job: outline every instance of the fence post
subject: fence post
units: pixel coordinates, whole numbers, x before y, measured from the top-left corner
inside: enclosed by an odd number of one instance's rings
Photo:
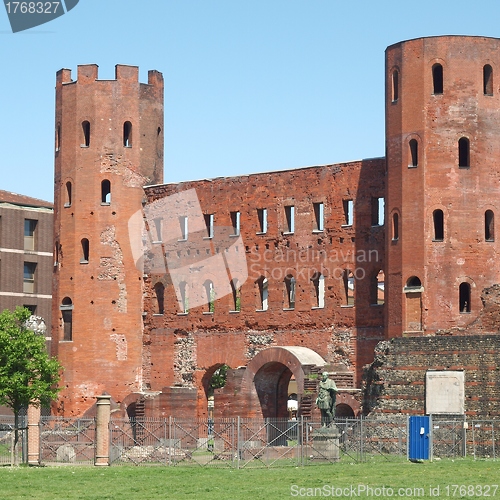
[[[96,449],[95,466],[109,466],[109,455],[110,441],[109,436],[110,414],[110,403],[111,395],[101,395],[97,397],[97,411],[96,434]]]
[[[237,416],[237,469],[241,468],[240,467],[240,438],[241,440],[240,431],[240,416]]]
[[[28,465],[39,465],[40,461],[40,429],[39,425],[41,416],[41,408],[30,405],[27,410],[28,444]]]

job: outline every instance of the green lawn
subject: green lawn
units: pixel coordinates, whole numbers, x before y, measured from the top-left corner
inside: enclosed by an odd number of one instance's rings
[[[66,500],[105,499],[215,499],[220,500],[301,498],[324,497],[357,498],[352,494],[351,485],[360,498],[389,498],[392,489],[393,497],[416,498],[430,498],[430,487],[436,494],[438,486],[440,493],[431,498],[476,498],[480,496],[500,499],[500,488],[487,488],[487,485],[500,484],[500,462],[489,460],[456,459],[419,463],[381,461],[358,464],[343,462],[337,464],[266,469],[210,469],[199,467],[141,467],[119,466],[101,468],[80,466],[0,468],[0,499]],[[333,495],[332,487],[347,488],[348,493]],[[386,488],[387,496],[383,494],[382,486]],[[460,489],[460,484],[469,487]]]

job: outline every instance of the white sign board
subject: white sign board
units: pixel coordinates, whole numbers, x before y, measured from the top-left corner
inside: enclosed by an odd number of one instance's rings
[[[464,371],[436,371],[430,370],[426,372],[425,401],[426,414],[464,414]]]

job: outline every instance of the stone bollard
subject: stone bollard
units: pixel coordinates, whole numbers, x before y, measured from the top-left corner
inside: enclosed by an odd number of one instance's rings
[[[40,465],[40,426],[41,408],[30,405],[27,410],[28,430],[28,465]]]
[[[110,403],[111,395],[102,395],[97,397],[97,411],[96,434],[96,449],[95,466],[109,466],[109,449],[110,448],[109,437],[110,409]]]

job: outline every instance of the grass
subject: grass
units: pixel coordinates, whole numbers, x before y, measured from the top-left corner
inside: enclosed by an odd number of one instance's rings
[[[500,483],[500,463],[492,460],[455,459],[421,463],[399,462],[377,462],[356,464],[344,462],[327,465],[265,469],[220,469],[196,467],[136,467],[124,466],[102,467],[69,466],[53,467],[0,467],[0,498],[12,500],[18,499],[51,500],[55,498],[63,500],[118,499],[131,498],[135,500],[168,499],[184,499],[251,500],[311,497],[315,487],[321,489],[324,485],[347,488],[355,487],[394,488],[394,497],[398,497],[398,488],[404,488],[404,498],[430,498],[429,488],[440,488],[440,493],[432,498],[472,498],[471,490],[453,491],[453,485],[491,485]],[[371,498],[389,498],[378,494],[374,489]],[[489,496],[500,498],[500,487],[494,496],[491,488]],[[323,496],[333,497],[330,490],[323,490]],[[414,488],[423,488],[424,495],[414,492]],[[358,497],[370,498],[366,493]],[[315,496],[320,497],[318,489]]]

